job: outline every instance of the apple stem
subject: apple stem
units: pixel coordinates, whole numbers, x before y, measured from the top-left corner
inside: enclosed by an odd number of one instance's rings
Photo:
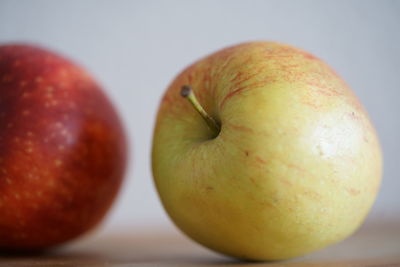
[[[197,99],[190,85],[183,85],[181,89],[181,93],[180,91],[181,96],[189,100],[189,101],[197,112],[200,114],[207,124],[211,130],[215,132],[217,134],[220,132],[221,128],[220,124],[212,117],[206,112]]]

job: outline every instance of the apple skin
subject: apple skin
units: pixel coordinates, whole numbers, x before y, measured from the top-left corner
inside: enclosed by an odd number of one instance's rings
[[[0,46],[0,251],[11,251],[38,250],[61,244],[82,234],[93,228],[103,218],[110,207],[120,187],[125,169],[127,152],[125,134],[118,115],[98,84],[81,68],[54,53],[31,45],[11,44]]]
[[[277,260],[291,258],[317,250],[344,239],[356,230],[364,220],[377,195],[382,173],[382,156],[378,138],[366,112],[351,90],[328,65],[309,53],[287,45],[270,42],[252,42],[226,48],[198,61],[187,68],[172,82],[161,101],[153,137],[152,166],[155,184],[165,209],[178,227],[192,239],[215,251],[238,258],[250,260]],[[222,124],[218,135],[212,132],[202,118],[180,94],[181,85],[190,85],[205,110]]]

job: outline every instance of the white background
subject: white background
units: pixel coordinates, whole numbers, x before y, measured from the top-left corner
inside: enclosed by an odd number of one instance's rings
[[[385,173],[381,192],[371,216],[387,217],[400,212],[400,178],[398,173],[400,144],[400,108],[398,104],[400,96],[400,1],[193,1],[14,1],[0,0],[0,42],[29,42],[48,47],[68,56],[86,67],[102,85],[119,110],[129,133],[131,144],[130,168],[119,198],[107,219],[105,229],[120,227],[141,227],[148,226],[171,227],[171,223],[162,209],[153,185],[150,167],[150,154],[152,131],[159,100],[168,84],[180,70],[193,61],[223,47],[249,40],[272,40],[288,43],[309,51],[328,62],[349,83],[368,110],[381,138],[385,156]]]

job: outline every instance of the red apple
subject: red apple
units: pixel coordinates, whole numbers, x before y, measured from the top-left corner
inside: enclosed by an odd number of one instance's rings
[[[37,250],[57,245],[76,237],[92,228],[103,218],[110,207],[121,185],[126,163],[126,138],[120,120],[114,108],[97,83],[81,68],[56,54],[37,47],[17,44],[0,46],[0,250]]]

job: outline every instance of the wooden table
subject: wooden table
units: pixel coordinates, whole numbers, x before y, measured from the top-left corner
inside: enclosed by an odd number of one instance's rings
[[[382,266],[387,267],[400,266],[400,220],[393,220],[385,222],[369,222],[365,225],[351,237],[340,243],[318,252],[299,258],[287,261],[264,263],[254,263],[240,262],[214,253],[192,242],[176,230],[172,229],[167,231],[154,229],[142,230],[127,229],[116,232],[110,231],[93,234],[88,237],[47,254],[37,255],[3,255],[0,260],[0,266],[34,266],[137,266],[236,266],[289,266]]]

